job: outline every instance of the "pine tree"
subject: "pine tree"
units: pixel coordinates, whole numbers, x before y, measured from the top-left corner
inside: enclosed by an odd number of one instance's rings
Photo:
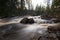
[[[52,6],[51,9],[53,10],[51,10],[53,15],[56,16],[60,17],[60,0],[53,0]]]

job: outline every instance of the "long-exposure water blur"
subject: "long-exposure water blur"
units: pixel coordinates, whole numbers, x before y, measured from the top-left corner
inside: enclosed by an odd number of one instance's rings
[[[60,0],[0,0],[0,40],[60,40]]]

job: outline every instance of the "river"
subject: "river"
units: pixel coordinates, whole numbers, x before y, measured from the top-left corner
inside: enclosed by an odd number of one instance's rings
[[[9,21],[3,24],[5,24],[6,25],[0,26],[0,40],[38,40],[39,37],[42,36],[46,35],[47,31],[48,25],[41,25],[37,23],[31,24],[22,24],[18,22],[20,22],[22,18],[18,17],[20,18],[11,18],[10,21]],[[43,38],[42,38],[41,40],[47,40]]]

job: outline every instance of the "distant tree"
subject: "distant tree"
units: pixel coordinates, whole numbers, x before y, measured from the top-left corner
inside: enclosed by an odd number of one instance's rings
[[[21,0],[21,9],[22,11],[25,7],[25,1],[23,0]]]
[[[59,16],[60,18],[60,0],[53,0],[52,7],[51,6],[51,11],[54,16]]]
[[[47,0],[47,5],[46,10],[45,14],[46,13],[45,15],[49,15],[50,13],[50,0]]]
[[[37,5],[35,10],[36,14],[36,15],[40,15],[44,14],[45,8],[41,6],[39,6]]]
[[[0,16],[10,16],[19,15],[23,15],[21,14],[25,8],[25,0],[19,0],[21,1],[17,0],[0,0]]]
[[[26,4],[28,5],[28,10],[33,10],[32,0],[26,0]]]
[[[0,16],[8,16],[12,14],[13,11],[13,14],[16,8],[15,4],[16,6],[16,1],[18,0],[0,0],[0,14],[1,12]]]
[[[28,14],[26,13],[28,12],[29,13],[29,11],[27,11],[27,10],[25,6],[26,5],[25,2],[27,1],[28,3],[27,3],[29,7],[29,9],[33,9],[33,5],[31,3],[30,5],[30,1],[26,0],[4,0],[0,0],[0,16],[5,16],[6,17],[19,15],[19,16]]]

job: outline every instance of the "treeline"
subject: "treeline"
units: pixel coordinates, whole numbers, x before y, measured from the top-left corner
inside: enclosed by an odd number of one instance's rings
[[[58,16],[59,18],[60,14],[60,0],[53,0],[51,7],[49,3],[51,1],[49,0],[47,2],[47,7],[46,8],[43,6],[39,6],[37,5],[35,10],[33,10],[33,5],[31,4],[31,0],[19,0],[21,1],[17,0],[0,0],[0,17],[5,17],[18,16],[31,15],[43,15],[44,17],[51,16],[49,17]],[[26,3],[28,5],[28,9],[27,10]]]
[[[30,13],[28,9],[27,11],[27,8],[25,6],[25,1],[26,3],[27,4],[31,4],[29,2],[31,1],[25,0],[27,1],[23,0],[18,1],[20,0],[0,0],[0,17],[6,17],[17,16],[28,15]],[[27,6],[30,8],[30,5]],[[32,9],[31,11],[33,11]]]
[[[50,18],[48,19],[52,18],[56,18],[60,19],[60,0],[52,0],[52,4],[50,6],[50,2],[49,4],[50,0],[47,0],[47,7],[45,7],[47,8],[43,7],[37,5],[35,12],[38,13],[35,15],[40,15],[41,14],[43,18],[48,18],[46,19]]]
[[[51,12],[53,15],[54,16],[60,17],[60,0],[53,0],[52,7],[51,8]]]

